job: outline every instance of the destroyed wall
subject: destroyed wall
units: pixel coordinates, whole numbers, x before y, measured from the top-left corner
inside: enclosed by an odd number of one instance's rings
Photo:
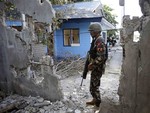
[[[22,12],[20,13],[27,14],[33,17],[33,19],[39,22],[47,23],[51,24],[52,20],[52,19],[54,16],[54,9],[53,11],[51,3],[49,3],[49,0],[20,0],[22,1],[18,0],[8,0],[15,4],[18,10]]]
[[[33,44],[32,47],[33,52],[34,56],[33,57],[34,61],[38,61],[43,57],[41,56],[45,56],[47,53],[47,46],[42,44]]]
[[[125,54],[124,53],[122,68],[122,75],[120,79],[119,93],[121,105],[123,113],[135,113],[134,110],[135,110],[136,94],[136,79],[137,75],[138,51],[138,43],[134,42],[133,41],[134,29],[135,25],[139,25],[138,22],[140,21],[135,21],[139,19],[135,18],[132,21],[129,16],[125,16],[123,22],[123,33],[121,37],[123,41],[122,40],[123,45],[123,49]]]
[[[150,85],[150,79],[149,75],[150,71],[149,66],[150,68],[150,63],[149,59],[150,53],[149,54],[150,46],[150,37],[149,39],[150,33],[150,7],[146,7],[148,5],[150,6],[150,2],[145,0],[140,0],[140,4],[142,12],[143,12],[143,16],[137,21],[137,18],[135,21],[135,18],[131,19],[130,20],[129,16],[125,16],[123,22],[123,34],[125,34],[121,37],[124,39],[124,44],[125,56],[123,60],[122,69],[122,75],[120,79],[119,91],[118,91],[120,98],[121,107],[122,111],[121,113],[149,113],[150,111],[150,89],[149,91]],[[133,42],[134,31],[136,31],[137,29],[140,33],[140,40],[137,42]]]
[[[14,92],[23,95],[25,95],[30,96],[28,95],[37,96],[41,96],[52,101],[60,100],[62,97],[61,87],[59,86],[59,82],[57,76],[54,75],[52,71],[52,67],[50,65],[50,61],[51,59],[46,57],[42,60],[38,62],[30,61],[32,58],[32,46],[33,40],[34,38],[32,33],[31,28],[25,28],[20,32],[12,28],[8,28],[4,25],[4,21],[3,17],[1,17],[0,30],[0,61],[0,90],[2,90],[8,93]],[[53,17],[54,17],[54,10],[53,10],[51,5],[48,0],[36,0],[32,1],[28,0],[10,0],[11,2],[15,4],[16,8],[24,14],[26,14],[33,17],[33,19],[39,22],[45,23],[50,25]],[[37,70],[40,72],[36,72],[36,70],[30,68],[32,65],[36,65],[39,69]]]

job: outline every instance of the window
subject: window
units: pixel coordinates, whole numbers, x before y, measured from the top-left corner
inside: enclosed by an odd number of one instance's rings
[[[79,46],[80,45],[79,38],[79,29],[64,29],[63,33],[64,35],[64,46]]]

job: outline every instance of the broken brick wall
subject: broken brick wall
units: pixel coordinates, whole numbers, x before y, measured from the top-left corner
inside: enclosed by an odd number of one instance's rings
[[[18,31],[12,28],[9,28],[2,24],[4,20],[0,19],[2,20],[0,24],[0,54],[0,68],[0,90],[2,90],[8,93],[12,93],[11,92],[29,96],[29,95],[36,96],[41,96],[44,98],[49,99],[52,101],[60,100],[63,97],[57,76],[54,75],[50,67],[51,66],[44,66],[43,73],[39,73],[30,68],[32,64],[30,60],[32,59],[32,43],[34,43],[33,39],[34,39],[31,28],[29,27],[24,28],[21,32]],[[54,12],[48,0],[45,0],[41,2],[41,0],[35,0],[34,2],[29,0],[10,0],[11,2],[15,4],[18,10],[25,14],[32,16],[34,20],[45,23],[51,25],[52,18],[54,17]],[[37,65],[39,72],[41,67],[41,65],[39,61]],[[38,81],[39,78],[43,78],[39,80]]]

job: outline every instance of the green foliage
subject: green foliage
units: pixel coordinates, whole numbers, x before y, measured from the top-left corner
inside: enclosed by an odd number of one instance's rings
[[[112,14],[113,9],[110,7],[106,5],[103,6],[103,12],[104,10],[106,20],[112,24],[112,25],[116,26],[118,23],[116,20],[117,15]],[[117,36],[116,35],[117,30],[113,29],[115,30],[109,30],[107,33],[109,37],[113,36]]]
[[[13,4],[10,2],[5,2],[5,7],[6,5],[5,10],[13,10],[15,8]]]
[[[2,16],[4,10],[6,12],[7,11],[14,10],[15,7],[14,4],[11,3],[11,2],[4,0],[0,0],[0,4],[2,4],[3,8],[0,8],[0,16]]]
[[[0,0],[0,4],[1,2],[4,6],[4,10],[6,11],[15,9],[14,8],[14,5],[10,2],[5,0]]]
[[[66,0],[48,0],[54,5],[58,5],[59,3],[59,5],[67,3],[64,1]]]
[[[117,15],[112,14],[113,9],[106,5],[104,5],[103,8],[104,14],[105,12],[105,17],[109,22],[115,26],[117,26],[115,25],[119,23],[115,20],[117,16]]]

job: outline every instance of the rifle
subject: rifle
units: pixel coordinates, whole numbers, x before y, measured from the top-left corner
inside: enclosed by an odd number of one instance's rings
[[[84,78],[85,80],[88,72],[88,68],[89,62],[87,58],[86,60],[83,73],[82,76],[82,80],[80,86],[82,86],[83,80]]]
[[[83,75],[82,74],[83,79],[87,79],[86,78],[88,72],[88,68],[89,62],[87,58],[85,64],[84,68]]]
[[[83,82],[83,77],[80,85],[81,87]]]

